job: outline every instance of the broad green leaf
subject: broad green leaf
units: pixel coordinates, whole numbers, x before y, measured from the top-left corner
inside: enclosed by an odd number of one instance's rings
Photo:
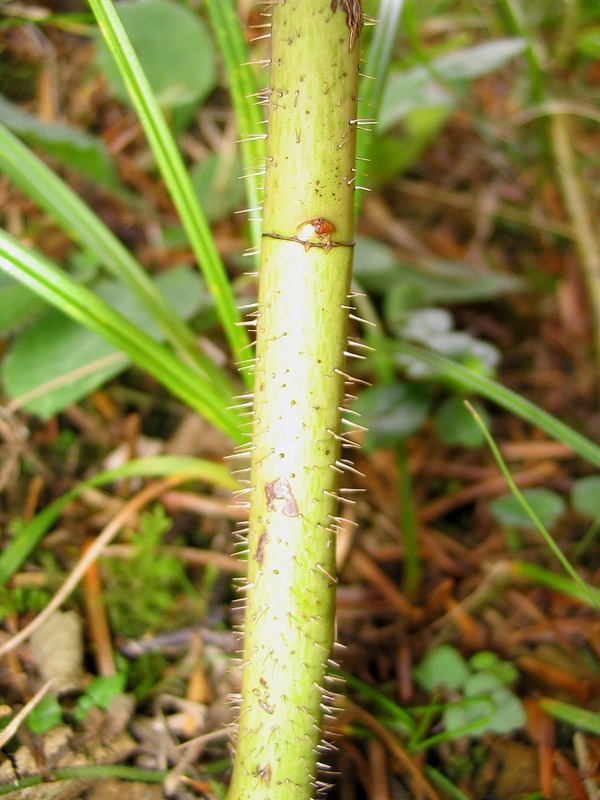
[[[224,148],[217,154],[212,154],[191,172],[191,178],[194,189],[208,221],[212,223],[217,222],[242,207],[244,200],[244,187],[241,178],[241,163],[236,154]]]
[[[465,406],[462,397],[454,395],[445,399],[442,404],[438,407],[434,416],[434,421],[437,433],[443,443],[450,445],[460,445],[470,448],[476,448],[484,443],[485,438],[470,412]],[[472,403],[487,426],[489,420],[489,416],[481,404]]]
[[[521,279],[498,273],[482,273],[462,263],[446,261],[439,259],[420,259],[417,266],[397,264],[392,284],[387,286],[386,311],[390,317],[417,308],[424,308],[440,304],[458,304],[479,302],[496,298],[504,294],[525,289],[525,284]]]
[[[47,304],[34,293],[4,274],[0,272],[0,334],[7,334],[21,327],[37,317],[48,308]]]
[[[588,31],[578,38],[577,43],[577,50],[584,55],[594,58],[600,57],[600,29],[593,29]]]
[[[405,172],[418,162],[426,150],[432,143],[451,116],[451,107],[432,105],[410,111],[394,129],[387,134],[382,130],[382,137],[374,139],[368,169],[369,183],[373,182],[377,185],[385,184],[395,175]]]
[[[216,388],[179,360],[167,347],[158,343],[142,330],[93,294],[90,290],[78,284],[41,254],[23,245],[4,231],[0,230],[0,268],[38,294],[47,301],[87,328],[91,329],[128,355],[141,368],[146,370],[177,396],[237,441],[242,439],[235,411],[223,404],[223,396]]]
[[[107,710],[115,696],[124,690],[126,683],[126,677],[125,673],[116,673],[111,675],[98,676],[89,683],[86,688],[85,694],[91,698],[95,706]]]
[[[53,310],[20,334],[9,349],[2,365],[2,378],[7,391],[13,399],[48,387],[41,395],[24,405],[28,410],[43,418],[48,418],[71,403],[76,402],[124,370],[132,362],[114,346],[89,329],[83,327],[59,311]],[[169,303],[179,312],[182,318],[187,319],[212,303],[200,277],[188,267],[181,267],[160,275],[156,283]],[[104,280],[94,287],[95,294],[157,340],[165,339],[162,330],[146,308],[140,305],[129,289],[111,280]]]
[[[404,121],[414,112],[434,108],[447,112],[455,107],[456,101],[452,94],[447,91],[434,81],[430,73],[424,67],[417,67],[405,72],[392,72],[389,76],[382,100],[377,129],[377,135],[381,136],[395,126]]]
[[[154,317],[159,321],[175,351],[203,377],[208,379],[227,396],[231,394],[224,375],[209,358],[198,350],[193,332],[181,319],[157,289],[147,273],[120,241],[78,195],[21,141],[0,124],[0,168],[31,198],[43,209],[52,215],[64,232],[81,246],[86,258],[91,258],[126,284],[134,292],[140,303],[149,309]],[[74,255],[71,260],[75,261],[85,258]],[[82,276],[79,268],[77,277],[81,280]]]
[[[450,109],[455,105],[458,98],[456,85],[449,90],[436,81],[436,75],[446,83],[461,82],[474,79],[500,68],[510,60],[524,51],[527,46],[526,40],[521,38],[504,38],[462,49],[432,60],[428,68],[420,66],[407,71],[390,74],[382,102],[377,133],[381,135],[403,120],[412,112],[420,109],[433,107]]]
[[[418,429],[429,414],[431,403],[431,392],[428,386],[401,382],[390,384],[381,384],[370,388],[361,393],[354,406],[363,418],[363,422],[368,429],[362,446],[368,451],[380,447],[395,447]]]
[[[480,651],[472,656],[469,660],[469,666],[475,671],[485,672],[494,676],[502,685],[509,685],[515,682],[519,676],[518,672],[511,662],[500,660],[496,653],[489,651]]]
[[[370,292],[384,293],[397,277],[398,260],[391,249],[377,240],[356,234],[355,241],[353,275],[360,283],[366,289]]]
[[[164,108],[173,108],[190,104],[199,105],[216,85],[215,49],[203,22],[197,15],[183,6],[169,0],[142,0],[138,2],[121,2],[116,4],[117,11],[131,40],[159,104]],[[104,72],[115,95],[124,102],[131,102],[120,74],[104,41],[98,36],[97,63]]]
[[[430,66],[446,81],[457,81],[472,80],[494,71],[502,67],[511,60],[522,53],[527,47],[527,42],[524,38],[516,37],[506,37],[460,49],[435,59]]]
[[[119,185],[113,165],[102,141],[86,132],[78,130],[65,124],[43,122],[37,116],[23,111],[17,106],[0,96],[0,120],[7,128],[30,144],[38,146],[46,153],[56,158],[63,164],[77,170],[86,176],[111,188],[115,188]]]
[[[469,728],[468,736],[480,736],[486,732],[504,734],[522,727],[525,723],[525,713],[522,703],[511,691],[506,688],[491,674],[481,672],[469,677],[463,687],[465,698],[471,701],[447,708],[442,716],[446,730],[454,731],[460,736],[460,729],[481,719],[481,723]],[[481,702],[476,701],[481,696]]]
[[[59,724],[62,720],[62,709],[56,698],[53,694],[47,694],[32,710],[26,718],[26,724],[30,731],[39,734],[44,733]]]
[[[587,476],[576,481],[571,490],[571,502],[574,508],[580,513],[593,518],[600,517],[600,476]]]
[[[541,487],[523,490],[522,495],[534,512],[539,518],[545,528],[551,528],[560,515],[565,511],[566,505],[562,497],[554,491]],[[507,494],[491,502],[489,507],[493,517],[500,525],[531,529],[536,527],[531,518],[513,494]]]
[[[417,311],[399,313],[387,319],[388,323],[399,338],[418,342],[423,344],[442,355],[485,373],[493,373],[501,356],[496,347],[485,341],[473,338],[470,334],[452,330],[453,321],[450,313],[442,309],[424,309]],[[410,377],[423,379],[433,377],[432,370],[419,361],[410,357],[399,359]]]
[[[456,648],[447,644],[442,644],[427,653],[424,658],[414,671],[414,677],[421,688],[428,692],[432,692],[443,687],[450,690],[459,690],[471,674],[466,661]]]

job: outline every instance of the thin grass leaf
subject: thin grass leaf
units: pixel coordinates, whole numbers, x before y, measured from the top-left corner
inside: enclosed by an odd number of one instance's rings
[[[588,606],[596,608],[600,606],[600,589],[586,584],[584,591],[580,588],[580,584],[565,576],[557,574],[538,565],[519,561],[510,561],[508,565],[510,573],[517,577],[546,587],[554,591],[575,599]]]
[[[428,365],[434,371],[436,379],[464,392],[470,392],[478,394],[544,431],[551,437],[568,445],[579,455],[595,466],[600,467],[600,447],[536,405],[494,381],[472,370],[435,353],[418,347],[407,342],[396,340],[382,339],[377,340],[379,348],[393,354],[402,354]]]
[[[227,75],[228,85],[236,116],[244,173],[244,181],[249,212],[249,222],[253,249],[260,249],[262,229],[261,212],[264,180],[262,174],[264,168],[266,152],[264,138],[259,138],[263,131],[264,116],[260,110],[260,99],[257,95],[257,84],[251,67],[248,49],[233,5],[231,0],[207,0],[206,4],[214,33],[222,55]]]
[[[117,468],[101,472],[90,479],[77,485],[57,499],[20,529],[19,533],[0,555],[0,586],[4,586],[13,575],[25,562],[67,505],[78,498],[87,489],[104,485],[115,481],[133,477],[158,477],[175,474],[189,474],[190,478],[200,479],[214,486],[233,491],[239,487],[236,481],[222,465],[207,460],[173,456],[159,456],[152,458],[134,459]]]
[[[377,17],[378,23],[375,30],[363,69],[364,74],[359,84],[359,96],[364,108],[368,109],[366,114],[370,119],[377,120],[385,87],[388,70],[393,54],[393,48],[397,39],[405,0],[380,0]],[[369,184],[367,160],[368,161],[373,141],[376,136],[376,124],[369,130],[361,126],[357,132],[357,169],[361,174],[359,183],[368,188]],[[355,196],[355,213],[358,218],[362,203],[363,193],[357,192]]]
[[[600,714],[578,707],[568,703],[550,698],[541,698],[540,704],[544,711],[554,718],[566,723],[580,730],[583,730],[600,737]]]
[[[177,360],[173,353],[157,343],[147,334],[111,308],[87,289],[78,284],[40,254],[28,249],[4,232],[0,230],[0,268],[78,322],[94,331],[128,355],[135,363],[152,375],[174,394],[205,417],[235,441],[240,442],[241,438],[238,421],[235,415],[224,407],[222,395],[209,383],[203,380],[186,365]]]
[[[399,722],[407,728],[409,732],[414,732],[416,725],[412,717],[401,707],[381,692],[350,674],[337,668],[331,668],[332,675],[343,679],[345,683],[354,689],[367,699],[378,705],[384,711],[388,714],[397,722]]]
[[[224,266],[218,253],[208,224],[195,195],[192,184],[179,151],[134,50],[114,6],[110,0],[88,0],[104,38],[114,58],[145,132],[164,180],[179,214],[210,291],[214,298],[218,314],[236,361],[247,359],[248,355],[244,349],[250,344],[246,329],[239,325],[240,317]],[[245,380],[250,384],[253,376],[244,373]]]
[[[440,789],[446,793],[452,800],[469,800],[469,798],[444,775],[436,769],[428,765],[424,765],[424,771],[427,778]]]
[[[62,180],[39,158],[4,126],[0,123],[0,169],[29,197],[52,216],[68,236],[83,248],[94,254],[105,269],[131,288],[142,304],[146,306],[162,329],[177,353],[203,377],[219,386],[225,397],[231,396],[232,391],[225,377],[212,360],[198,350],[194,333],[178,315],[145,271],[118,239],[69,186]]]
[[[537,515],[516,485],[490,433],[479,415],[470,403],[465,400],[465,403],[485,437],[497,463],[511,490],[520,503],[547,545],[566,571],[578,585],[589,597],[596,606],[600,609],[597,599],[589,592],[587,586],[562,552]]]

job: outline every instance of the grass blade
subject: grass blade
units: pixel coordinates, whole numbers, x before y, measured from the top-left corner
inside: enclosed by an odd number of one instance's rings
[[[111,308],[87,289],[78,284],[40,254],[28,249],[4,232],[0,230],[0,268],[81,324],[91,329],[123,351],[137,364],[153,376],[178,397],[200,413],[238,443],[242,439],[236,416],[224,407],[223,397],[211,384],[204,381],[188,367],[177,360],[173,353],[157,343],[147,334]]]
[[[513,480],[499,450],[490,433],[477,412],[469,402],[465,401],[465,403],[485,437],[497,463],[512,492],[534,524],[541,536],[565,570],[577,584],[582,591],[586,593],[595,605],[600,609],[597,599],[590,593],[587,586],[562,552],[535,512],[531,507]]]
[[[388,69],[393,55],[393,48],[397,38],[405,0],[380,0],[377,17],[378,21],[362,71],[367,73],[362,77],[359,86],[359,95],[363,108],[368,109],[367,116],[373,120],[377,120],[385,86]],[[363,164],[368,161],[373,141],[376,136],[376,130],[368,130],[361,126],[357,132],[357,170],[361,173]],[[360,211],[362,194],[358,191],[355,196],[355,213],[357,217]],[[360,183],[369,186],[368,171],[360,175]]]
[[[536,564],[518,561],[507,562],[510,574],[518,578],[535,583],[577,600],[584,604],[595,608],[600,607],[600,589],[586,584],[584,591],[580,588],[580,584],[565,576],[557,574]]]
[[[0,123],[0,170],[7,174],[20,189],[53,217],[65,232],[82,247],[92,252],[99,260],[104,268],[128,286],[151,313],[163,330],[168,340],[184,361],[197,370],[200,375],[221,387],[225,396],[231,396],[232,392],[223,374],[212,360],[198,350],[194,333],[178,315],[145,271],[117,238],[66,183],[62,180],[39,158]]]
[[[157,161],[158,166],[179,214],[210,291],[214,298],[218,314],[236,361],[247,359],[248,355],[244,350],[250,342],[245,328],[239,326],[240,316],[223,264],[217,250],[208,224],[198,202],[180,153],[127,34],[111,0],[88,0],[106,42],[118,67]],[[251,383],[251,376],[247,375],[246,380]]]
[[[597,736],[600,736],[600,715],[596,713],[573,705],[565,702],[549,698],[541,698],[540,704],[544,711],[554,718],[566,723],[580,730],[584,730]]]
[[[134,459],[117,468],[101,472],[92,478],[79,484],[53,502],[20,529],[19,533],[0,555],[0,586],[4,586],[33,552],[45,534],[59,517],[63,509],[71,502],[79,497],[86,489],[105,485],[114,481],[132,477],[157,477],[174,474],[190,474],[190,479],[197,478],[216,486],[234,491],[239,485],[222,465],[201,459],[171,456],[158,456],[153,458]]]
[[[524,420],[536,426],[553,438],[567,444],[578,454],[592,464],[600,468],[600,447],[559,420],[529,401],[494,381],[472,370],[435,353],[403,341],[382,339],[377,341],[381,349],[396,355],[401,354],[414,359],[431,367],[435,374],[435,378],[461,391],[472,392],[484,397]]]
[[[249,62],[250,55],[231,0],[207,0],[207,7],[214,33],[222,55],[227,75],[227,80],[236,116],[242,156],[247,201],[250,215],[248,219],[250,227],[253,248],[260,249],[262,226],[261,216],[263,185],[262,173],[264,169],[266,150],[261,126],[265,117],[261,114],[256,81]]]

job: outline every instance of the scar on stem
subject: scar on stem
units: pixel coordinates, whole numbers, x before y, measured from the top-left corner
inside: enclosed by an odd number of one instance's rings
[[[349,50],[352,50],[356,38],[360,33],[362,26],[362,5],[361,0],[331,0],[330,7],[334,13],[337,9],[339,4],[340,10],[345,11],[347,23],[350,32],[349,41]]]
[[[326,254],[333,247],[354,247],[354,242],[347,243],[331,241],[331,234],[336,233],[336,227],[331,221],[321,217],[317,217],[303,222],[298,225],[294,236],[286,236],[278,234],[266,232],[262,234],[263,236],[281,240],[297,242],[303,245],[306,253],[312,247],[322,248]]]
[[[265,547],[269,540],[269,538],[266,529],[263,529],[261,532],[255,554],[254,558],[255,558],[260,566],[262,566],[264,558],[264,553]]]
[[[296,517],[300,516],[298,506],[291,489],[290,483],[284,477],[279,477],[273,481],[266,483],[264,489],[267,502],[267,506],[270,511],[277,511],[275,500],[285,500],[282,512],[285,516],[292,517]]]

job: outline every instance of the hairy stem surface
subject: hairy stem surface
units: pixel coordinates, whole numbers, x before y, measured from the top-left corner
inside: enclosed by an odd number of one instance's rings
[[[341,411],[344,402],[349,290],[353,251],[353,209],[359,45],[361,5],[354,0],[281,0],[272,6],[272,41],[265,195],[257,329],[257,347],[251,457],[251,501],[243,683],[236,758],[229,799],[299,800],[313,796],[316,779],[318,745],[321,739],[326,671],[333,641],[335,589],[335,538],[339,468]]]

